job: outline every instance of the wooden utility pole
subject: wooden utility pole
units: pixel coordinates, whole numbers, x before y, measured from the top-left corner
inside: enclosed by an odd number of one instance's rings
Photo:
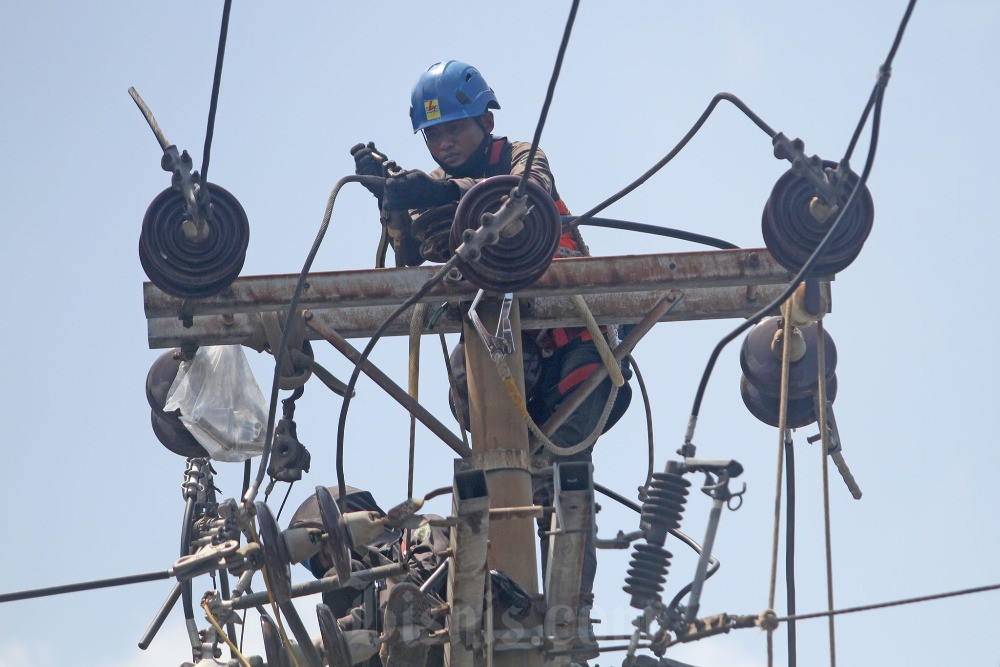
[[[515,407],[504,385],[495,363],[476,330],[466,318],[464,332],[470,411],[470,429],[472,437],[473,465],[486,471],[491,508],[532,506],[532,487],[527,426]],[[533,518],[511,518],[489,523],[489,567],[506,573],[534,599],[538,594],[537,559],[537,543]],[[518,305],[515,299],[510,312],[510,323],[516,350],[505,358],[519,392],[524,395],[523,363],[520,342],[520,321]],[[535,667],[541,665],[540,650],[504,652],[495,653],[493,661],[497,667]],[[496,331],[499,312],[499,301],[490,300],[479,304],[480,317],[488,331]]]

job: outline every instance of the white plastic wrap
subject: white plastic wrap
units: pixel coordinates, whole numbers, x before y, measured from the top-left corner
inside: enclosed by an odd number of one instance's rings
[[[244,461],[262,453],[266,433],[267,405],[253,375],[241,345],[200,347],[191,362],[182,362],[168,394],[164,411],[180,410],[180,420],[214,460],[228,462]]]

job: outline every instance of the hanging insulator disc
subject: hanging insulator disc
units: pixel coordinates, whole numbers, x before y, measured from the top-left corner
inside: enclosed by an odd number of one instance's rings
[[[268,578],[269,591],[277,602],[291,600],[291,584],[290,561],[285,542],[274,516],[269,508],[265,503],[259,501],[255,503],[260,531],[259,538],[260,543]]]
[[[350,666],[352,662],[346,639],[331,609],[326,604],[317,604],[317,614],[321,638],[326,654],[326,663],[332,667],[345,666]]]
[[[284,667],[291,667],[291,662],[287,655],[279,629],[274,621],[269,616],[263,615],[260,618],[266,661],[267,666]]]
[[[781,372],[781,361],[772,351],[772,343],[777,333],[783,331],[782,317],[773,316],[763,320],[751,329],[744,340],[740,354],[741,367],[750,384],[765,393],[774,396],[780,394]],[[799,361],[790,362],[788,392],[791,399],[807,397],[815,393],[818,375],[817,342],[818,326],[814,323],[798,328],[805,343],[805,353]],[[825,376],[828,382],[834,375],[837,362],[836,348],[830,334],[825,331]],[[777,347],[780,356],[780,339]]]
[[[341,519],[341,513],[328,488],[318,485],[315,490],[315,495],[322,523],[327,537],[323,540],[322,550],[333,563],[339,580],[343,585],[349,580],[352,572],[350,550],[353,546],[352,540]]]
[[[766,393],[749,383],[747,376],[742,376],[740,385],[741,395],[746,406],[755,417],[764,423],[777,428],[779,424],[780,397],[776,395]],[[814,395],[810,395],[800,398],[790,398],[787,405],[786,424],[787,428],[798,428],[806,426],[817,420]],[[827,400],[832,403],[836,396],[837,390],[837,379],[835,374],[827,380]]]
[[[481,257],[475,262],[459,262],[462,275],[478,288],[493,292],[512,292],[532,283],[542,275],[550,264],[558,246],[561,229],[561,220],[552,197],[540,186],[529,180],[525,188],[530,209],[523,221],[523,228],[514,234],[482,249]],[[519,177],[511,175],[499,175],[482,181],[469,190],[460,200],[450,234],[450,249],[453,253],[462,243],[464,231],[478,229],[483,213],[495,213],[501,206],[501,198],[509,195],[519,182]]]
[[[439,263],[447,262],[452,253],[449,242],[451,230],[458,203],[452,202],[445,205],[428,209],[414,219],[411,229],[411,233],[420,243],[420,254],[427,261]]]
[[[825,235],[839,213],[835,211],[821,223],[810,211],[810,204],[818,195],[813,185],[803,176],[790,169],[781,176],[773,188],[762,215],[762,229],[764,241],[776,261],[791,271],[798,271],[806,262]],[[871,230],[874,214],[872,198],[866,185],[858,194],[812,270],[812,275],[821,276],[833,275],[850,265],[858,255]],[[858,175],[851,171],[837,170],[837,163],[825,160],[822,165],[831,181],[838,181],[842,199],[838,203],[841,207],[859,180]]]
[[[182,359],[180,348],[175,348],[160,355],[152,365],[146,379],[146,396],[151,409],[151,423],[154,434],[161,443],[169,450],[184,457],[209,457],[208,453],[187,429],[179,418],[179,410],[165,413],[164,409],[170,389],[176,377]]]
[[[139,244],[139,257],[146,275],[162,291],[179,298],[203,298],[219,293],[233,282],[242,268],[249,240],[249,223],[243,208],[234,196],[220,186],[209,183],[207,186],[211,199],[208,215],[209,232],[207,238],[197,241],[189,239],[181,225],[188,218],[184,196],[180,192],[169,188],[160,193],[149,205],[143,220]]]

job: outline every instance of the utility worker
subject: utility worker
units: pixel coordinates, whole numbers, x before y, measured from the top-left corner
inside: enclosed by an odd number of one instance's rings
[[[422,132],[428,150],[439,167],[428,174],[414,169],[386,179],[384,188],[369,188],[379,200],[382,211],[408,210],[411,214],[457,201],[481,180],[501,174],[523,175],[531,145],[494,135],[494,110],[501,108],[496,96],[477,69],[457,60],[432,64],[419,78],[411,93],[410,119],[414,133]],[[588,331],[583,327],[521,332],[525,368],[525,396],[529,413],[538,424],[544,423],[568,394],[603,364]],[[569,447],[584,441],[596,429],[612,388],[609,380],[605,380],[549,439],[558,446]],[[570,213],[559,196],[546,156],[539,148],[533,159],[529,178],[550,194],[562,216]],[[351,151],[356,163],[356,174],[389,176],[383,158],[372,144],[355,146]],[[469,422],[463,343],[459,344],[450,356],[459,391],[453,408]],[[596,566],[596,550],[589,539],[581,585],[581,596],[585,601],[581,613],[589,612]],[[589,255],[576,226],[562,233],[555,258]],[[423,262],[416,242],[405,240],[405,233],[394,245],[398,265],[417,265]],[[605,432],[621,417],[630,402],[631,392],[627,384],[621,387],[605,427]],[[550,478],[535,483],[535,503],[551,506],[553,486]],[[591,461],[591,447],[570,456],[552,455],[554,461]],[[547,537],[542,538],[542,567],[546,570]],[[542,534],[550,527],[539,522]]]

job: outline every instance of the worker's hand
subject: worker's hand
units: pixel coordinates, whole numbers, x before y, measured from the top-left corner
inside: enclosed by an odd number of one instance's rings
[[[386,180],[383,203],[383,209],[394,210],[429,207],[442,205],[459,199],[460,193],[457,185],[449,180],[432,178],[424,172],[417,170],[412,170]]]
[[[355,174],[361,176],[367,176],[386,177],[385,166],[387,158],[378,152],[373,142],[369,142],[367,145],[358,143],[349,150],[355,161]],[[384,183],[362,183],[376,198],[381,199],[384,191]]]

